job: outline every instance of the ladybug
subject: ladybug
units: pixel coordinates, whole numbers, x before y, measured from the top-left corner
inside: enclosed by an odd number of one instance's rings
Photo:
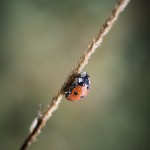
[[[68,100],[73,101],[80,100],[80,99],[85,97],[88,94],[90,86],[91,82],[90,84],[90,79],[89,75],[85,72],[80,72],[82,73],[77,74],[74,78],[72,82],[68,85],[67,86],[64,90],[65,92],[65,98]]]

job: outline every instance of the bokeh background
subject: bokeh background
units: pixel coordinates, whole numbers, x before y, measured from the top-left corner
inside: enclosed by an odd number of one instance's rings
[[[40,103],[43,110],[50,102],[52,97],[57,93],[67,76],[87,47],[88,44],[109,15],[117,0],[86,0],[82,1],[78,0],[65,0],[61,1],[47,0],[0,0],[1,19],[0,28],[0,150],[18,150],[28,133],[29,126],[37,114]],[[92,84],[90,93],[85,99],[77,102],[71,102],[64,99],[59,108],[48,122],[42,133],[38,138],[38,142],[35,143],[28,149],[33,150],[119,150],[146,150],[150,149],[149,140],[149,120],[150,112],[149,108],[150,88],[150,43],[149,39],[150,35],[150,24],[148,16],[150,3],[148,1],[132,0],[128,7],[122,14],[111,31],[106,37],[102,45],[92,57],[85,69],[90,75]]]

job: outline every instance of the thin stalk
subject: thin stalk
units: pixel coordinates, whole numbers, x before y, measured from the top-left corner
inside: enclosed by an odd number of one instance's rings
[[[42,114],[38,115],[35,120],[36,122],[32,128],[28,136],[21,147],[20,150],[26,150],[28,146],[32,144],[36,139],[39,134],[40,134],[42,129],[46,124],[48,120],[49,120],[53,113],[58,107],[64,95],[64,87],[65,87],[71,82],[73,78],[76,74],[81,72],[86,65],[87,65],[89,60],[91,57],[91,56],[95,51],[101,44],[105,36],[110,30],[113,26],[115,22],[120,14],[125,8],[129,2],[131,0],[119,0],[112,11],[111,15],[110,16],[105,22],[100,29],[100,30],[97,35],[93,38],[92,42],[88,46],[88,47],[83,55],[80,59],[77,65],[71,72],[68,76],[67,80],[66,81],[62,86],[58,93],[53,97],[51,102],[49,106],[47,108]]]

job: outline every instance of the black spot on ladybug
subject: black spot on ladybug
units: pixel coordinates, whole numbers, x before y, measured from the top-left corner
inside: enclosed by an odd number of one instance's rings
[[[77,93],[75,90],[74,95],[78,95],[78,91]]]

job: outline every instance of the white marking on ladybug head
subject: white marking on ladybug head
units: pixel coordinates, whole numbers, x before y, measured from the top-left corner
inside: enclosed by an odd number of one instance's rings
[[[78,78],[78,82],[80,83],[84,81],[83,80],[82,78]]]
[[[81,77],[85,77],[87,73],[85,72],[81,72]]]

